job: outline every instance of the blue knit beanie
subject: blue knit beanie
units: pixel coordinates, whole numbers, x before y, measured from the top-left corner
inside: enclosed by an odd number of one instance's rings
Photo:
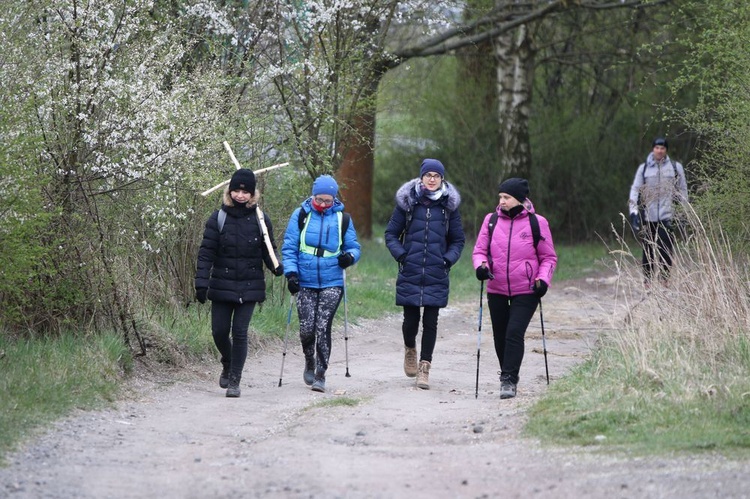
[[[424,159],[421,165],[420,172],[420,178],[423,177],[426,173],[431,172],[438,173],[443,179],[445,176],[445,169],[442,163],[435,159]]]
[[[324,195],[330,195],[336,198],[338,191],[338,185],[333,177],[329,175],[320,175],[314,182],[312,188],[312,196],[323,194]]]

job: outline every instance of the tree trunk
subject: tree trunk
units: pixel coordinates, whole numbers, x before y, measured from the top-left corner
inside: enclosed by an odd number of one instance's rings
[[[511,176],[529,179],[531,172],[531,153],[529,141],[529,121],[534,73],[534,58],[535,54],[527,25],[521,25],[517,29],[497,38],[495,53],[497,68],[498,102],[498,116],[500,128],[501,169],[499,181]]]
[[[340,187],[339,198],[344,202],[346,211],[350,213],[359,237],[365,239],[372,238],[372,195],[374,175],[374,158],[375,116],[376,110],[373,106],[361,111],[352,121],[351,125],[353,130],[348,141],[342,145],[342,162],[336,174]]]

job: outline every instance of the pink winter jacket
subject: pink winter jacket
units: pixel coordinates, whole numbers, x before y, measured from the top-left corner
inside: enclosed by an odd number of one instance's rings
[[[528,202],[527,207],[512,219],[497,207],[498,217],[491,243],[488,239],[489,235],[488,225],[492,214],[486,215],[477,238],[472,255],[473,267],[477,268],[485,261],[489,267],[491,261],[490,271],[495,278],[487,281],[487,292],[509,296],[528,294],[533,294],[533,283],[538,278],[550,286],[557,262],[557,258],[548,222],[544,217],[537,215],[541,238],[535,251],[528,210],[533,211],[533,205]],[[491,258],[488,258],[488,247],[491,251]]]

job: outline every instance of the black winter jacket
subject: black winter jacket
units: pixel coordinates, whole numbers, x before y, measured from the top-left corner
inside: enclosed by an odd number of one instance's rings
[[[266,296],[263,263],[273,271],[273,262],[264,243],[256,212],[259,192],[244,206],[236,206],[226,189],[222,208],[227,214],[223,229],[219,234],[218,219],[218,210],[213,213],[206,222],[202,242],[198,253],[195,289],[208,288],[208,299],[214,301],[238,303],[255,302],[263,302]],[[265,221],[272,244],[275,252],[276,246],[274,240],[272,222],[266,214]]]
[[[396,288],[396,304],[402,306],[419,306],[444,307],[448,304],[450,267],[458,261],[465,243],[465,238],[459,211],[460,195],[453,186],[445,182],[446,192],[439,200],[430,202],[419,201],[415,189],[420,180],[415,179],[406,183],[397,191],[395,207],[385,232],[385,242],[392,256],[400,262]],[[411,209],[411,218],[407,232],[401,241],[399,237],[407,224],[408,213]]]

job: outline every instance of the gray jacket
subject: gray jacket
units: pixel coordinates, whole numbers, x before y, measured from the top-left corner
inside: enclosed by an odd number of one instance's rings
[[[639,212],[638,202],[640,194],[641,201],[645,207],[645,220],[649,222],[667,221],[673,219],[674,203],[688,203],[688,193],[687,184],[683,167],[679,162],[671,160],[667,155],[659,164],[655,160],[651,152],[646,161],[638,167],[630,190],[629,201],[629,211],[631,215]]]

